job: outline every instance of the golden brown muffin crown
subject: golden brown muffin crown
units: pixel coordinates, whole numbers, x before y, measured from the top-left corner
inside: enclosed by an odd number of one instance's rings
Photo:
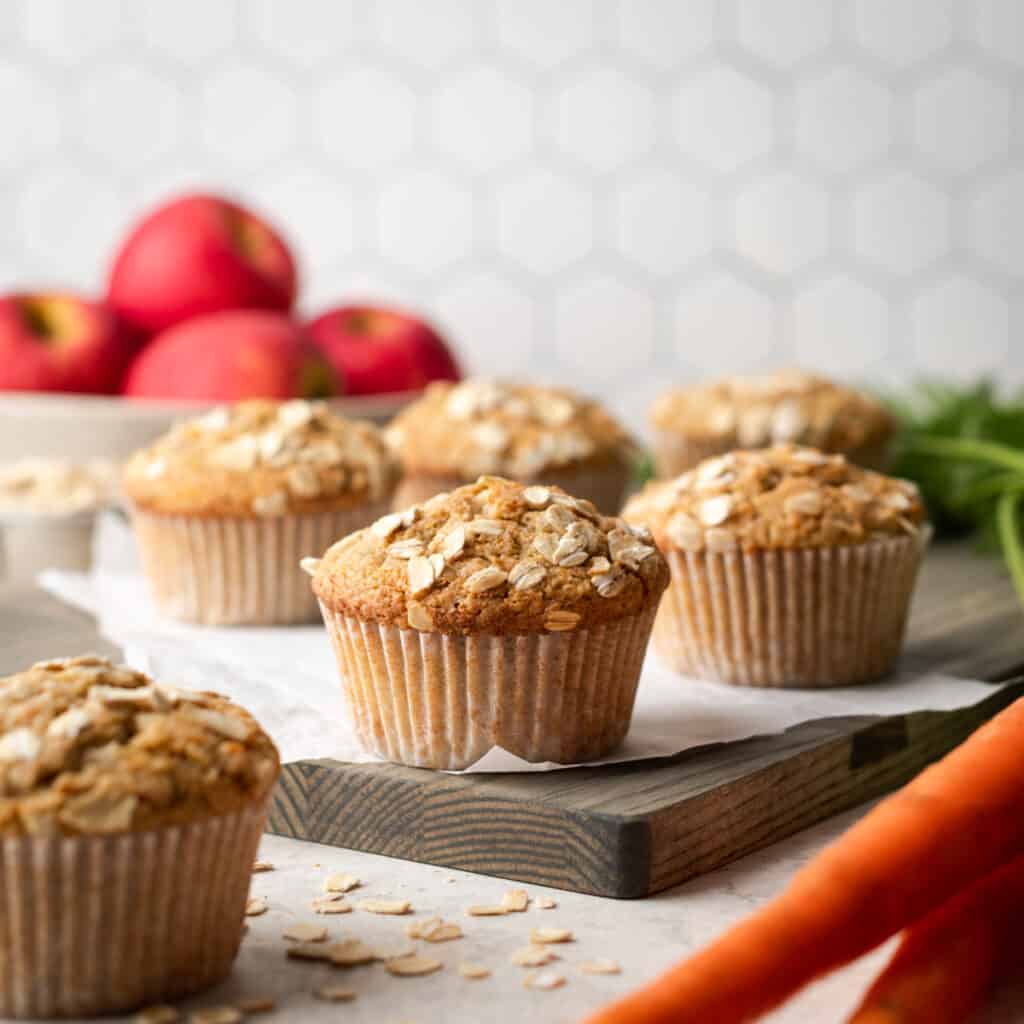
[[[186,515],[248,515],[271,516],[345,507],[365,500],[378,500],[390,496],[401,471],[378,429],[368,422],[351,421],[332,413],[326,403],[296,400],[279,403],[257,399],[215,409],[201,417],[177,425],[166,435],[131,458],[124,473],[124,488],[130,499],[150,511]]]
[[[753,448],[782,443],[801,443],[832,451],[849,451],[886,442],[895,431],[896,421],[881,403],[868,394],[838,384],[826,378],[796,369],[758,376],[734,376],[709,384],[674,390],[662,395],[652,406],[651,421],[657,430],[680,433],[695,439],[733,439],[736,447]]]
[[[430,385],[422,398],[398,415],[386,435],[408,471],[472,479],[481,474],[500,474],[519,479],[532,479],[547,469],[592,463],[630,462],[637,449],[625,430],[597,403],[570,390],[487,379],[470,379],[460,383],[436,382]]]
[[[602,517],[591,503],[573,498],[557,487],[526,486],[496,477],[485,477],[402,512],[391,514],[332,546],[314,569],[314,590],[326,606],[362,620],[443,633],[525,633],[582,628],[633,614],[657,601],[668,582],[668,568],[646,529],[630,527],[620,519]]]
[[[144,674],[92,655],[40,663],[0,681],[0,834],[113,834],[181,824],[237,809],[265,797],[278,775],[279,761],[275,746],[246,711],[217,694],[184,690],[155,683]]]
[[[859,544],[877,538],[919,533],[926,513],[915,484],[853,466],[842,454],[827,455],[813,448],[784,445],[756,451],[739,451],[708,459],[676,479],[652,483],[629,502],[623,515],[631,522],[647,524],[662,547],[667,544],[684,551],[713,551],[806,548]]]

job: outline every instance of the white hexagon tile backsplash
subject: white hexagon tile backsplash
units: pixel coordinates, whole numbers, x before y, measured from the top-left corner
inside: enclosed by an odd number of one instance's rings
[[[637,425],[647,400],[670,380],[797,362],[851,377],[893,384],[920,373],[995,374],[1012,383],[1024,383],[1024,348],[1016,343],[1024,309],[1024,8],[1020,0],[114,0],[5,0],[0,18],[0,287],[43,285],[100,288],[113,243],[142,205],[190,185],[232,190],[280,220],[298,246],[308,310],[353,294],[403,302],[426,311],[451,332],[471,369],[534,374],[603,392]]]

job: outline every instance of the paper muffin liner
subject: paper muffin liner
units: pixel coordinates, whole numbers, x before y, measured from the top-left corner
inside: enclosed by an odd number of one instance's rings
[[[213,517],[161,515],[134,508],[132,517],[142,565],[154,603],[162,615],[183,621],[209,625],[283,625],[316,621],[318,604],[298,563],[305,556],[319,556],[340,537],[366,526],[389,510],[390,501],[379,501],[322,513],[268,517]]]
[[[659,431],[655,433],[654,452],[656,470],[658,478],[671,479],[693,468],[706,459],[743,447],[733,434],[723,435],[717,438],[691,438],[684,435],[668,431]],[[885,471],[891,462],[892,446],[889,440],[884,440],[841,451],[850,462],[863,468],[881,472]],[[754,445],[753,448],[766,447],[770,442],[766,441],[765,445]],[[833,449],[821,449],[828,452]]]
[[[666,551],[672,578],[659,610],[652,635],[655,647],[662,659],[681,674],[748,686],[817,688],[857,684],[880,678],[893,666],[901,650],[915,579],[930,532],[927,528],[918,534],[841,547],[726,553]]]
[[[447,635],[361,621],[321,605],[358,738],[365,749],[395,763],[452,771],[469,767],[496,745],[529,762],[575,763],[599,758],[614,749],[628,732],[639,677],[655,613],[654,607],[609,623],[569,632],[521,635]]]
[[[16,836],[0,838],[0,1016],[22,1018],[76,1017],[128,1011],[145,1005],[178,999],[218,983],[230,972],[241,941],[252,866],[270,805],[266,799],[242,810],[186,825],[124,835],[56,837]]]
[[[604,466],[559,467],[526,477],[507,473],[500,474],[526,484],[557,485],[574,497],[589,500],[605,515],[618,515],[631,481],[631,469],[625,464],[610,463]],[[475,481],[477,477],[407,472],[399,484],[394,496],[393,509],[400,510],[428,500],[438,494]]]

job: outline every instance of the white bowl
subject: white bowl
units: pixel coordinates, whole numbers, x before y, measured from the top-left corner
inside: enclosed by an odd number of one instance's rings
[[[219,403],[148,400],[130,400],[117,397],[26,392],[2,392],[0,396],[0,462],[12,461],[29,455],[77,460],[93,458],[123,459],[168,430],[176,420],[197,415]],[[343,397],[329,400],[332,408],[343,416],[385,423],[402,408],[420,396],[420,391],[378,395]]]

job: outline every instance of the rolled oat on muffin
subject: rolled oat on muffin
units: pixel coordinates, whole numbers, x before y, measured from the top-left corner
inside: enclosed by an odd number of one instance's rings
[[[849,685],[877,679],[891,669],[900,652],[915,578],[931,531],[915,485],[857,467],[841,455],[827,455],[813,448],[785,445],[757,451],[740,451],[710,458],[674,480],[653,483],[629,502],[623,516],[630,522],[648,526],[671,567],[672,580],[657,616],[652,640],[661,658],[682,674],[745,685],[818,687]]]
[[[298,566],[299,558],[318,553],[339,537],[373,521],[389,508],[401,469],[375,426],[334,415],[325,403],[296,400],[287,402],[249,401],[218,409],[180,425],[146,449],[135,454],[125,467],[124,482],[145,573],[158,610],[169,617],[204,624],[288,624],[315,620],[318,609]]]
[[[394,762],[439,769],[466,768],[497,745],[528,761],[578,762],[600,757],[618,746],[628,730],[640,671],[656,608],[668,581],[668,569],[646,530],[600,515],[590,502],[571,497],[558,488],[482,476],[479,481],[382,519],[331,547],[317,565],[309,565],[359,738],[366,749]]]
[[[4,966],[0,1013],[3,1017],[67,1017],[119,1012],[182,997],[215,984],[229,973],[240,943],[252,866],[280,764],[275,746],[247,712],[219,695],[158,684],[143,674],[89,655],[41,663],[0,681],[0,957]]]
[[[665,393],[652,405],[651,421],[655,434],[655,455],[658,477],[670,478],[688,470],[706,458],[738,449],[755,449],[783,443],[800,443],[831,453],[842,453],[857,465],[881,471],[886,467],[890,445],[897,426],[895,418],[872,396],[813,374],[793,370],[757,376],[733,376],[713,383],[678,389]]]
[[[490,379],[472,379],[457,384],[438,382],[431,384],[423,397],[397,416],[386,435],[403,464],[404,477],[396,495],[395,508],[400,508],[473,481],[481,475],[498,475],[521,482],[556,485],[595,504],[605,513],[618,513],[639,451],[623,427],[596,402],[569,390]]]

